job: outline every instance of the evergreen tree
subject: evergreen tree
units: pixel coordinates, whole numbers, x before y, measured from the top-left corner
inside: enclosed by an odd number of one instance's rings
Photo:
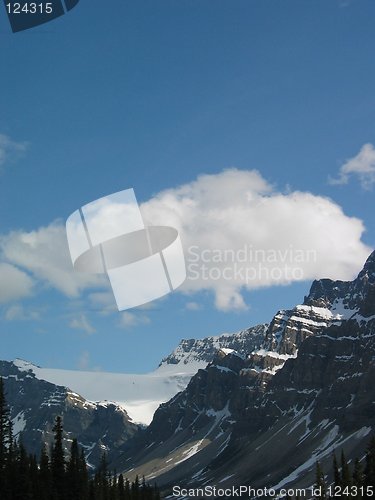
[[[16,459],[16,468],[15,466],[17,480],[14,486],[13,484],[13,498],[16,500],[33,500],[33,495],[31,482],[30,465],[30,459],[22,442],[19,445],[18,453]]]
[[[353,485],[358,488],[358,493],[354,498],[358,499],[362,499],[362,496],[360,492],[360,488],[364,486],[364,478],[363,471],[362,467],[358,458],[356,458],[353,471],[352,482]]]
[[[315,486],[316,490],[318,490],[319,494],[316,498],[325,499],[326,497],[326,488],[324,474],[321,468],[321,466],[319,462],[317,462],[316,465],[316,479]]]
[[[52,450],[51,463],[51,467],[53,487],[53,496],[58,500],[65,500],[65,462],[63,446],[63,433],[62,418],[57,415],[53,429],[54,435],[54,444]]]
[[[336,456],[334,453],[333,460],[333,466],[334,484],[336,486],[341,486],[341,477],[337,461]]]
[[[68,498],[81,498],[80,484],[81,480],[79,468],[80,458],[79,449],[77,439],[73,439],[71,446],[70,454],[70,458],[67,465],[66,473],[67,495]]]
[[[353,484],[358,487],[362,486],[364,478],[363,471],[361,464],[358,458],[355,459],[353,474]]]
[[[375,487],[375,436],[373,436],[368,446],[366,453],[366,462],[364,474],[365,476],[365,486],[371,486]]]
[[[95,482],[93,478],[89,483],[89,490],[88,496],[89,500],[97,500],[97,497],[95,493]]]
[[[101,458],[100,464],[97,472],[95,476],[95,482],[96,492],[98,500],[109,500],[109,479],[108,466],[107,457],[105,453],[104,453]]]
[[[155,500],[159,500],[161,499],[160,492],[158,489],[156,484],[154,484],[153,493],[153,499]]]
[[[117,494],[117,480],[116,473],[114,470],[112,474],[110,474],[109,483],[109,496],[108,494],[109,500],[116,500],[118,499]]]
[[[125,493],[125,484],[124,479],[122,474],[120,474],[118,478],[117,485],[117,496],[118,500],[126,500]]]
[[[115,471],[109,472],[106,454],[102,456],[99,468],[95,475],[94,479],[89,480],[86,462],[83,450],[80,450],[76,438],[72,442],[69,461],[65,463],[63,444],[63,429],[61,417],[56,417],[54,428],[54,442],[51,452],[51,461],[44,445],[41,451],[39,464],[36,457],[28,454],[22,442],[22,435],[19,442],[12,443],[12,429],[3,389],[2,381],[0,379],[0,441],[2,453],[0,453],[1,466],[0,471],[0,500],[160,500],[159,491],[147,484],[143,477],[141,485],[137,476],[132,484],[120,474],[118,478]]]
[[[131,496],[131,491],[130,484],[128,479],[126,479],[125,482],[124,492],[124,496],[125,500],[130,500]]]
[[[139,479],[138,475],[137,475],[134,482],[132,483],[131,488],[131,499],[134,500],[139,500],[140,498],[140,488]]]
[[[88,473],[86,461],[84,452],[82,448],[81,449],[80,455],[78,463],[78,467],[80,486],[80,493],[82,497],[82,499],[87,499],[88,495],[89,488],[88,483]]]
[[[4,496],[7,489],[7,481],[8,469],[7,465],[8,455],[9,448],[12,442],[10,421],[9,414],[9,410],[6,403],[4,389],[3,380],[0,376],[0,491],[4,492]]]
[[[145,477],[143,474],[142,479],[142,480],[140,488],[140,496],[141,500],[147,500],[148,496],[148,490],[145,479]]]
[[[31,498],[33,499],[37,498],[41,498],[41,488],[39,471],[39,467],[36,455],[30,455],[29,458],[29,478],[31,493]]]
[[[49,459],[45,444],[42,448],[40,458],[39,474],[40,494],[40,500],[49,500],[51,496],[52,486],[52,479],[50,466]]]
[[[18,460],[20,453],[20,448],[16,440],[14,440],[11,447],[11,451],[9,457],[9,463],[7,469],[8,495],[10,499],[13,499],[15,494],[16,484],[18,480]],[[3,498],[8,498],[5,494]],[[2,499],[1,495],[0,496]]]
[[[351,480],[351,476],[349,467],[343,450],[342,449],[341,456],[341,484],[343,488],[348,487],[350,487],[352,483]]]

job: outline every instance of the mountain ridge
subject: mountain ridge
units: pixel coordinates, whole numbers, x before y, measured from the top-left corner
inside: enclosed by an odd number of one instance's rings
[[[36,366],[17,359],[17,364],[12,362],[0,361],[0,375],[3,380],[15,438],[22,437],[22,441],[28,451],[38,456],[43,445],[51,446],[53,436],[53,426],[57,415],[62,416],[64,423],[64,442],[65,450],[69,449],[72,438],[76,437],[86,454],[89,464],[93,467],[98,466],[103,450],[111,457],[115,450],[138,431],[138,426],[132,422],[124,409],[113,403],[95,403],[87,401],[78,394],[67,388],[37,378],[32,369]]]
[[[118,374],[51,369],[45,369],[28,361],[18,358],[13,361],[0,361],[0,371],[8,396],[10,409],[16,438],[22,437],[23,442],[29,451],[38,455],[43,444],[50,446],[53,435],[52,431],[55,417],[60,414],[63,418],[65,431],[64,438],[65,449],[68,451],[72,437],[77,437],[80,445],[84,449],[89,464],[95,468],[99,463],[101,454],[105,451],[109,460],[115,460],[117,452],[125,442],[142,429],[151,420],[155,410],[160,404],[169,400],[186,387],[190,379],[200,368],[204,368],[220,349],[232,351],[229,347],[245,346],[249,351],[257,346],[266,329],[266,325],[260,325],[234,334],[223,334],[216,337],[191,341],[187,349],[185,341],[181,341],[174,351],[161,362],[157,370],[149,374],[142,375],[132,374]],[[176,360],[176,352],[183,352],[183,358]],[[177,362],[173,363],[168,362],[173,356]]]
[[[369,435],[375,428],[373,405],[375,390],[372,381],[375,375],[375,253],[373,251],[355,280],[349,282],[324,279],[314,281],[303,303],[288,310],[279,310],[269,324],[258,325],[234,334],[224,334],[199,340],[183,339],[173,352],[162,360],[158,368],[142,380],[149,393],[154,395],[158,383],[167,387],[172,397],[161,403],[147,429],[136,427],[122,407],[108,402],[94,403],[86,400],[73,391],[45,380],[50,379],[76,382],[75,376],[79,372],[85,380],[85,372],[47,370],[21,360],[0,363],[0,374],[5,372],[5,382],[13,394],[25,392],[28,383],[42,384],[36,391],[40,394],[47,393],[47,404],[38,403],[34,418],[54,406],[64,410],[70,422],[77,405],[83,411],[78,419],[83,427],[79,440],[95,465],[101,452],[108,448],[111,465],[131,478],[137,474],[149,480],[157,480],[167,495],[172,484],[201,486],[206,484],[228,486],[247,484],[258,487],[282,486],[307,487],[314,482],[315,461],[321,461],[323,467],[330,463],[332,452],[344,448],[348,457],[363,456]],[[140,387],[135,375],[107,374],[110,378],[103,382],[104,374],[92,372],[85,383],[103,391],[116,380],[118,391],[125,382],[137,394]],[[17,432],[24,432],[29,420],[22,409],[29,406],[11,401],[12,416]],[[43,425],[36,423],[30,434],[28,445],[34,446]],[[45,433],[49,440],[53,412],[49,412]],[[104,440],[111,426],[115,431],[110,442]],[[67,428],[67,439],[76,432],[78,428]],[[93,422],[94,432],[84,434]],[[124,436],[125,427],[129,432]]]
[[[351,282],[314,281],[303,304],[287,311],[279,311],[269,325],[263,345],[248,356],[221,353],[204,369],[199,370],[184,391],[158,409],[150,426],[139,436],[124,446],[124,460],[116,462],[126,474],[132,468],[134,473],[143,474],[164,486],[166,493],[171,484],[195,486],[221,484],[225,486],[249,484],[260,487],[285,484],[306,487],[314,483],[315,463],[319,458],[325,466],[330,462],[332,451],[343,447],[349,457],[362,456],[369,436],[375,426],[373,408],[375,393],[372,382],[375,371],[375,251],[368,259],[356,279]]]
[[[204,368],[221,348],[229,348],[234,349],[243,348],[250,352],[260,343],[267,325],[258,325],[236,333],[226,333],[218,336],[199,339],[182,340],[178,345],[175,350],[163,359],[155,371],[144,374],[136,374],[81,371],[43,368],[25,360],[15,359],[13,364],[22,370],[31,370],[38,379],[69,388],[91,402],[110,401],[123,408],[134,422],[147,425],[151,422],[154,413],[160,404],[166,402],[186,387],[191,378],[200,368]]]

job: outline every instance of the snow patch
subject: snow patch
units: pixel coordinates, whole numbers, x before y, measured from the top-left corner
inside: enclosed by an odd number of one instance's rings
[[[16,358],[13,362],[13,364],[21,371],[28,372],[31,371],[29,370],[34,371],[34,369],[38,369],[39,367],[29,362],[22,359]]]
[[[186,450],[185,449],[182,453],[183,458],[174,463],[176,464],[173,465],[177,465],[185,461],[193,456],[200,451],[201,446],[204,441],[204,439],[202,439],[198,441],[192,446]]]
[[[367,436],[372,430],[370,427],[364,427],[355,432],[343,439],[335,440],[338,436],[338,426],[335,426],[322,441],[319,447],[315,450],[310,458],[277,484],[271,487],[270,489],[275,489],[276,491],[295,480],[303,473],[307,470],[310,470],[316,466],[316,462],[320,461],[326,456],[331,454],[334,446],[337,448],[341,447],[345,442],[352,438],[359,439]]]
[[[283,360],[285,361],[292,358],[296,358],[297,356],[297,351],[296,353],[292,355],[284,354],[280,354],[274,351],[270,351],[265,349],[260,349],[252,352],[253,355],[257,355],[263,357],[269,356],[270,357]]]
[[[13,431],[14,437],[16,437],[25,429],[27,422],[25,418],[24,411],[21,411],[12,420]]]
[[[132,374],[51,369],[41,368],[29,363],[16,360],[18,364],[26,371],[32,370],[37,378],[61,386],[70,388],[69,396],[78,402],[80,396],[86,399],[89,405],[98,401],[112,401],[123,408],[134,422],[148,425],[152,420],[154,413],[160,404],[168,401],[179,392],[186,388],[191,378],[195,373],[196,366],[170,366],[167,370],[162,368],[146,374]],[[42,404],[47,405],[57,405],[62,403],[62,395],[56,392],[52,398]]]
[[[231,353],[235,353],[237,352],[233,349],[225,348],[221,348],[220,351],[226,355],[233,354]]]

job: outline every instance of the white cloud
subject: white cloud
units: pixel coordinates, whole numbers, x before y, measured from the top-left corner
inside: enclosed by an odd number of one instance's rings
[[[80,370],[87,370],[90,366],[90,355],[88,351],[84,351],[80,354],[77,365]]]
[[[0,174],[8,161],[12,161],[26,150],[27,146],[27,142],[17,142],[13,140],[8,136],[0,133]]]
[[[41,317],[39,311],[33,310],[29,310],[20,304],[14,304],[9,307],[5,312],[4,318],[8,321],[30,321],[37,320]]]
[[[88,298],[91,304],[91,306],[94,310],[98,310],[99,313],[103,315],[107,315],[112,313],[117,310],[115,299],[113,294],[111,291],[105,292],[95,292],[88,294]]]
[[[34,278],[46,285],[55,288],[69,297],[78,297],[83,290],[97,286],[104,286],[106,282],[102,276],[74,271],[71,261],[66,236],[65,228],[60,222],[54,222],[49,225],[30,232],[14,231],[0,237],[0,250],[4,259],[14,266],[22,268],[32,274]]]
[[[188,294],[208,289],[214,293],[216,307],[221,310],[247,309],[242,291],[268,286],[288,284],[295,281],[329,277],[335,279],[352,279],[362,266],[371,249],[361,242],[364,226],[361,220],[345,215],[342,208],[329,199],[306,192],[296,192],[280,193],[268,184],[257,171],[244,171],[232,169],[213,175],[201,175],[195,181],[176,188],[163,191],[140,207],[147,223],[174,226],[180,231],[187,260],[188,278],[180,290]],[[266,254],[266,260],[261,256],[261,262],[255,260],[256,249]],[[234,273],[236,265],[250,274],[246,276]],[[245,261],[238,255],[248,249]],[[283,260],[286,254],[288,258],[286,270]],[[206,266],[207,274],[203,276],[202,265]],[[282,275],[278,275],[280,269],[284,269]],[[231,259],[234,253],[235,266]],[[214,261],[221,257],[222,262]],[[213,269],[216,275],[210,274]]]
[[[91,356],[89,352],[87,351],[82,351],[78,358],[76,365],[79,370],[88,371],[95,371],[100,372],[104,370],[101,366],[95,365],[93,366],[91,362]]]
[[[203,291],[213,292],[216,307],[221,310],[239,310],[248,308],[243,292],[267,286],[283,285],[296,281],[328,277],[334,279],[351,279],[360,269],[371,250],[360,240],[365,228],[361,220],[346,215],[340,206],[329,199],[306,192],[279,192],[256,171],[242,171],[233,168],[214,175],[201,175],[193,182],[158,193],[155,197],[140,206],[146,223],[175,226],[180,232],[188,264],[188,279],[179,290],[188,295]],[[89,301],[91,306],[103,308],[103,313],[114,311],[114,300],[106,280],[101,276],[73,271],[63,223],[54,222],[31,232],[15,231],[0,237],[0,250],[4,262],[0,266],[0,301],[17,300],[32,293],[34,282],[57,289],[70,298],[78,298],[84,290],[90,290]],[[120,316],[119,326],[126,328],[149,323],[149,318],[141,313],[126,312]],[[89,333],[91,327],[76,319],[75,326]],[[263,260],[255,259],[256,251],[264,252]],[[282,272],[278,275],[272,274],[275,269]],[[244,259],[239,257],[241,252],[246,254]],[[206,266],[206,277],[204,275],[202,266]],[[296,269],[299,273],[290,275]]]
[[[362,188],[366,190],[371,189],[375,183],[375,149],[371,142],[363,145],[358,154],[352,158],[348,159],[340,168],[338,177],[329,179],[330,184],[335,185],[340,185],[347,184],[352,176],[357,176]]]
[[[199,303],[192,301],[190,301],[186,303],[186,309],[192,311],[197,311],[201,309],[201,307]]]
[[[129,312],[125,312],[121,313],[119,323],[119,327],[127,328],[142,325],[146,325],[150,323],[150,319],[146,316],[143,314],[137,314]]]
[[[71,319],[69,323],[69,327],[74,329],[81,330],[88,334],[89,335],[94,334],[96,330],[95,329],[90,323],[85,314],[82,313],[80,316]]]
[[[0,303],[4,303],[30,296],[32,293],[34,284],[32,279],[24,272],[13,265],[4,262],[0,262]]]

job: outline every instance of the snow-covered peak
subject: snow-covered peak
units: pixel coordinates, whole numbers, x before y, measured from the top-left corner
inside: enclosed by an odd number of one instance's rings
[[[233,349],[225,348],[221,348],[220,351],[221,352],[225,355],[233,354],[234,353],[238,353]]]
[[[162,360],[157,371],[163,370],[184,371],[188,371],[190,367],[194,367],[195,372],[199,368],[205,368],[206,365],[211,362],[216,355],[220,350],[227,349],[238,352],[244,355],[251,352],[263,343],[265,334],[268,328],[268,324],[263,324],[235,333],[225,333],[218,336],[212,336],[201,339],[192,339],[182,340],[173,352]]]
[[[13,363],[20,371],[24,371],[28,372],[29,371],[33,371],[34,373],[34,370],[39,368],[41,368],[36,365],[23,359],[17,358],[13,361]]]
[[[364,271],[374,275],[375,273],[375,250],[374,250],[367,259],[363,269]]]
[[[246,355],[237,351],[237,350],[232,349],[228,348],[222,348],[219,350],[219,354],[221,354],[225,356],[233,356],[238,357],[242,359],[246,359]]]

